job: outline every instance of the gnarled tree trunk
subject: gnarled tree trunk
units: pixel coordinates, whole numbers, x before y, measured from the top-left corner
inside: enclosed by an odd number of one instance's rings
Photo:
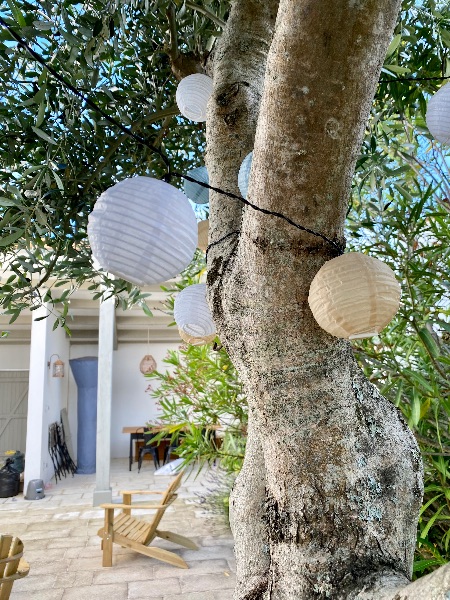
[[[245,384],[250,403],[250,427],[246,460],[232,497],[232,524],[236,542],[238,580],[235,600],[295,600],[327,598],[404,598],[397,594],[410,580],[418,513],[422,496],[422,466],[416,442],[397,409],[382,397],[356,366],[350,344],[326,334],[314,321],[307,302],[310,283],[323,263],[337,255],[334,247],[276,217],[258,212],[222,195],[211,194],[210,242],[222,241],[210,248],[208,259],[209,300],[220,335]],[[211,184],[237,194],[237,173],[244,156],[251,150],[257,121],[249,200],[261,208],[277,212],[342,244],[345,215],[353,170],[386,49],[391,38],[400,4],[399,0],[289,0],[273,1],[241,0],[235,3],[213,60],[214,92],[209,108],[206,158]]]

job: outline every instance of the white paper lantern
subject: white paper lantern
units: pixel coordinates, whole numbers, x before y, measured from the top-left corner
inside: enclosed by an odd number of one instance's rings
[[[216,330],[206,299],[206,284],[194,284],[185,288],[176,296],[174,306],[174,318],[179,329],[191,337],[204,338],[215,334]]]
[[[196,183],[191,182],[185,179],[184,182],[184,192],[191,201],[197,204],[207,204],[209,201],[209,189],[203,187]],[[209,176],[206,167],[202,166],[191,170],[187,174],[193,178],[204,183],[209,184]]]
[[[250,152],[244,159],[240,167],[238,175],[238,186],[240,191],[243,198],[247,199],[247,195],[249,182],[250,171],[251,169],[253,152]]]
[[[124,180],[105,191],[98,199],[92,212],[89,216],[88,234],[93,256],[105,270],[138,286],[163,282],[177,275],[188,266],[194,255],[197,243],[197,223],[193,209],[185,195],[173,186],[154,178],[140,176]]]
[[[441,87],[433,96],[428,103],[426,117],[428,129],[435,139],[444,144],[450,144],[450,84],[448,83]]]
[[[215,333],[209,336],[202,337],[198,337],[190,336],[180,329],[179,330],[179,334],[182,340],[191,345],[198,346],[212,343],[216,337]]]
[[[361,253],[351,252],[333,259],[325,263],[316,275],[311,284],[308,301],[314,317],[319,325],[330,334],[341,338],[354,339],[370,337],[378,334],[391,320],[398,310],[401,293],[401,289],[393,271],[383,262]]]
[[[209,220],[203,220],[198,223],[198,240],[197,247],[205,253],[208,245],[209,222]]]
[[[150,373],[156,370],[157,366],[157,364],[153,356],[151,355],[145,355],[141,361],[140,364],[140,370],[143,375]]]
[[[206,121],[207,104],[213,90],[213,80],[205,74],[195,73],[182,79],[178,85],[176,92],[176,101],[181,114],[189,119],[198,122]]]

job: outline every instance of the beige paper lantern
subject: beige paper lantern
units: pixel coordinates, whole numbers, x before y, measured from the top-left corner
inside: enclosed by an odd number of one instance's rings
[[[398,310],[401,294],[401,289],[393,271],[381,261],[361,253],[351,252],[333,259],[325,263],[316,275],[311,284],[308,301],[314,317],[319,325],[330,334],[340,338],[355,339],[371,337],[377,335],[391,320]]]
[[[183,331],[184,330],[179,329],[179,334],[182,340],[191,345],[198,346],[212,343],[216,336],[215,332],[214,334],[202,337],[195,337],[190,335]]]
[[[156,370],[157,366],[157,364],[153,356],[151,355],[145,355],[141,361],[140,364],[140,370],[143,375],[150,373]]]
[[[203,220],[198,223],[198,240],[197,247],[204,252],[206,252],[208,244],[209,221],[210,220]]]

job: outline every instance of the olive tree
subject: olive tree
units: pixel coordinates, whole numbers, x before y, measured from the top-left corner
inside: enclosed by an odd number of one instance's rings
[[[237,559],[236,600],[270,600],[327,598],[392,599],[445,598],[449,575],[446,567],[410,585],[417,519],[422,497],[422,465],[416,441],[396,407],[383,398],[358,367],[349,343],[326,334],[315,322],[307,304],[309,285],[320,267],[345,245],[344,226],[353,175],[383,62],[392,42],[401,0],[245,0],[197,5],[186,1],[178,8],[165,2],[143,3],[141,21],[131,18],[141,6],[139,2],[78,5],[70,1],[54,6],[44,1],[39,10],[27,2],[20,6],[9,0],[10,14],[24,35],[84,91],[94,91],[98,103],[170,153],[179,171],[192,163],[191,148],[179,144],[194,141],[199,129],[174,120],[173,97],[175,79],[203,69],[213,77],[214,87],[208,110],[205,159],[212,187],[237,194],[237,174],[242,159],[254,149],[248,197],[258,211],[218,192],[210,192],[210,248],[207,259],[209,303],[222,340],[243,382],[249,406],[248,439],[244,464],[233,492],[230,509]],[[144,152],[134,138],[122,152],[116,131],[53,81],[28,67],[24,52],[5,44],[2,61],[12,92],[5,106],[8,174],[4,176],[7,259],[15,272],[3,291],[3,305],[14,317],[25,304],[38,302],[38,290],[52,272],[81,280],[93,275],[85,233],[86,217],[98,193],[117,179],[137,173],[164,174],[146,145]],[[416,65],[430,51],[426,32],[416,37]],[[135,301],[143,298],[125,282],[107,282],[114,293],[128,292]],[[270,213],[277,212],[327,238],[315,236]],[[446,41],[439,17],[431,38]],[[424,20],[414,12],[407,25],[420,29]],[[160,129],[150,130],[157,118],[170,119]],[[440,66],[445,57],[438,48],[433,56]],[[25,256],[15,251],[23,234]],[[404,8],[410,16],[414,3],[405,1]],[[154,111],[150,116],[140,113],[145,105]],[[41,281],[29,287],[37,273]],[[18,123],[27,134],[20,137]]]

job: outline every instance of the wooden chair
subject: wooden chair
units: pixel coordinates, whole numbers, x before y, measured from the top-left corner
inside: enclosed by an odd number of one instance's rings
[[[183,473],[181,471],[165,491],[147,491],[135,490],[121,491],[123,498],[123,504],[105,504],[99,505],[106,510],[104,526],[97,533],[102,539],[103,561],[103,567],[112,566],[113,543],[116,543],[123,547],[129,548],[137,552],[181,568],[188,568],[186,562],[174,552],[155,547],[149,547],[156,537],[165,539],[190,549],[197,550],[197,545],[186,537],[170,532],[157,529],[166,509],[177,499],[176,491],[180,486]],[[131,503],[131,497],[138,494],[158,494],[162,496],[160,504]],[[152,520],[148,521],[131,516],[131,511],[137,509],[150,509],[156,511]],[[121,513],[115,515],[114,510],[121,509]]]
[[[25,577],[29,572],[29,566],[27,562],[23,560],[23,544],[20,539],[11,535],[0,535],[0,600],[8,600],[15,580]]]

